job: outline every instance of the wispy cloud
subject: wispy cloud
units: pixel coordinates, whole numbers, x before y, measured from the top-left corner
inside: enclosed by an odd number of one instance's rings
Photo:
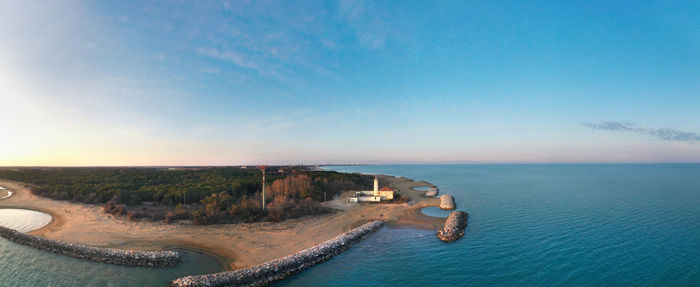
[[[254,70],[262,74],[266,74],[266,70],[260,65],[254,61],[249,60],[246,56],[237,52],[229,50],[223,51],[217,49],[205,48],[198,48],[197,51],[200,55],[208,56],[217,59],[222,60],[229,61],[240,67]]]
[[[378,15],[371,13],[367,13],[372,9],[371,4],[361,0],[344,0],[340,2],[338,9],[339,14],[354,31],[358,42],[361,46],[373,50],[381,49],[386,47],[387,39],[387,33],[385,29],[386,24]]]
[[[598,123],[582,122],[584,126],[598,130],[610,131],[629,132],[637,134],[648,135],[664,141],[686,142],[691,143],[700,143],[700,135],[692,132],[684,132],[666,128],[657,129],[641,127],[632,123],[624,122],[608,122]]]
[[[339,6],[339,10],[342,15],[350,19],[356,18],[361,15],[365,12],[365,4],[360,0],[342,0]]]

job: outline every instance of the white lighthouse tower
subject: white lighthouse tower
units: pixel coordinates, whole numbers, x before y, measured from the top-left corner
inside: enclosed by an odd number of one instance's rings
[[[379,182],[376,176],[374,179],[374,185],[373,190],[369,191],[359,191],[355,192],[355,197],[348,197],[348,202],[379,202],[383,200],[394,200],[394,192],[392,188],[388,187],[379,188]]]
[[[378,196],[379,190],[379,185],[377,177],[374,178],[374,183],[373,194],[374,196]]]

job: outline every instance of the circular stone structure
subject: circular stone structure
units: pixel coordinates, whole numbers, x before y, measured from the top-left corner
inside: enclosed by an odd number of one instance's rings
[[[28,232],[37,230],[49,224],[53,219],[51,215],[42,212],[26,209],[4,208],[0,208],[0,226],[6,227],[21,232]]]
[[[439,191],[437,187],[431,187],[426,191],[425,196],[430,197],[434,197],[438,195]]]
[[[455,205],[454,198],[450,195],[446,194],[442,194],[444,195],[440,196],[440,208],[446,210],[453,210],[457,207]]]

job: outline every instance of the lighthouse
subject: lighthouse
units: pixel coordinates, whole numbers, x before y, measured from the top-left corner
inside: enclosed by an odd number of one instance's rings
[[[379,191],[379,185],[377,177],[375,177],[374,180],[374,185],[373,192],[376,197]]]
[[[383,200],[390,200],[394,199],[394,192],[392,188],[388,187],[379,188],[379,182],[377,176],[374,179],[374,186],[372,191],[359,191],[355,192],[355,197],[349,197],[348,200],[350,202],[379,202]]]

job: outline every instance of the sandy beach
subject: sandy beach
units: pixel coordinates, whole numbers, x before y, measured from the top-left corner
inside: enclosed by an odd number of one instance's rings
[[[59,201],[33,195],[30,191],[31,186],[23,183],[0,180],[0,185],[8,188],[14,195],[0,201],[0,208],[4,207],[25,208],[44,212],[53,216],[54,220],[47,226],[31,233],[52,239],[94,246],[130,249],[165,249],[177,247],[195,250],[208,254],[220,259],[228,269],[235,269],[254,265],[285,256],[326,241],[346,231],[372,220],[384,220],[390,228],[408,228],[433,229],[435,225],[444,223],[444,218],[429,217],[420,211],[424,207],[440,205],[438,199],[425,197],[422,191],[413,190],[414,187],[427,186],[432,184],[422,181],[414,181],[406,178],[379,175],[382,185],[388,185],[410,199],[409,203],[399,204],[346,204],[344,195],[324,204],[338,211],[320,216],[288,220],[278,223],[266,222],[200,226],[192,225],[166,224],[161,222],[134,222],[117,218],[102,212],[102,206]]]

